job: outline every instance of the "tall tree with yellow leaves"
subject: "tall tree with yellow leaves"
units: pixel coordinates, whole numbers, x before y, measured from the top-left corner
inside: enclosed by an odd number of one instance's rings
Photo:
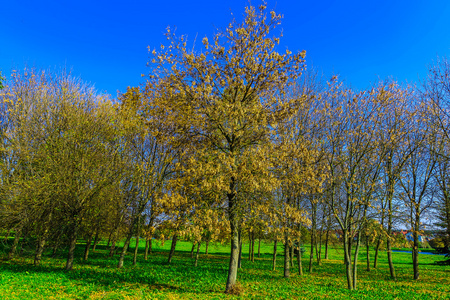
[[[166,34],[170,45],[162,46],[160,51],[152,50],[153,57],[149,63],[151,71],[147,81],[145,92],[149,95],[148,109],[156,116],[163,116],[167,128],[171,128],[171,139],[174,144],[195,148],[195,155],[191,157],[191,168],[182,172],[188,176],[203,179],[196,188],[203,189],[215,189],[223,195],[216,200],[225,202],[231,233],[231,251],[226,291],[231,293],[236,283],[238,265],[239,243],[238,231],[240,211],[244,206],[246,199],[238,196],[239,191],[238,187],[245,185],[247,190],[265,189],[270,190],[278,183],[270,171],[272,165],[270,135],[272,127],[289,115],[289,110],[292,105],[284,96],[286,87],[300,75],[304,62],[305,52],[294,54],[287,50],[284,55],[275,51],[281,37],[269,36],[280,23],[281,16],[272,11],[267,16],[265,4],[257,8],[251,6],[246,8],[242,23],[233,20],[225,30],[218,33],[210,41],[207,37],[203,38],[203,51],[188,50],[185,36],[176,37],[169,27]]]

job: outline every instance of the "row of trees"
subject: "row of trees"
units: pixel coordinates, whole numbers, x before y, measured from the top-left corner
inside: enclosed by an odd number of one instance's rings
[[[169,44],[152,51],[149,77],[140,88],[130,88],[115,101],[97,93],[79,80],[63,72],[57,74],[27,69],[23,72],[14,72],[1,91],[1,170],[0,227],[8,234],[15,233],[9,256],[14,256],[21,237],[32,237],[36,239],[35,264],[39,264],[45,246],[56,249],[65,243],[68,248],[66,270],[72,270],[77,237],[87,240],[84,259],[88,259],[89,249],[101,239],[107,239],[113,256],[118,238],[126,240],[119,256],[118,267],[122,267],[132,235],[146,236],[145,258],[151,250],[151,238],[157,233],[160,238],[173,237],[169,262],[179,238],[191,239],[199,250],[201,241],[229,241],[231,249],[226,291],[232,291],[236,283],[244,235],[254,242],[257,233],[274,241],[276,254],[277,241],[284,243],[284,275],[289,278],[293,249],[300,245],[305,227],[310,230],[311,245],[316,245],[317,260],[321,258],[322,231],[326,230],[327,248],[330,229],[338,229],[342,234],[348,289],[356,289],[358,255],[362,238],[375,240],[375,266],[380,245],[385,240],[392,279],[396,276],[391,251],[394,229],[402,219],[414,233],[413,263],[414,279],[418,278],[418,235],[429,210],[437,209],[445,243],[448,249],[450,217],[447,170],[449,162],[448,99],[450,93],[447,61],[439,62],[430,72],[421,89],[400,86],[391,82],[381,83],[366,91],[357,91],[344,87],[335,76],[326,82],[314,72],[305,70],[305,52],[280,54],[276,50],[282,35],[271,37],[282,19],[274,12],[266,13],[266,6],[247,7],[241,24],[234,21],[210,41],[204,37],[202,52],[187,47],[185,36],[177,37],[168,28],[167,35]],[[370,238],[369,232],[379,232]]]

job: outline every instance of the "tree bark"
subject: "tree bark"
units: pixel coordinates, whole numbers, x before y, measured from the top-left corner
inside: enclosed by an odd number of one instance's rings
[[[173,236],[172,240],[171,247],[168,258],[168,263],[171,263],[173,256],[174,255],[177,242],[178,236],[176,232]]]
[[[301,257],[300,244],[300,239],[298,242],[297,262],[298,264],[298,271],[300,276],[304,275],[303,274],[302,265]]]
[[[379,250],[381,243],[381,237],[380,235],[377,239],[377,242],[375,250],[374,261],[374,267],[376,270],[377,266]]]
[[[149,238],[147,237],[145,241],[144,259],[144,260],[148,260],[149,246]]]
[[[210,239],[209,238],[206,240],[205,251],[205,255],[209,255],[208,254]],[[242,242],[240,242],[240,254],[242,251]]]
[[[288,237],[287,233],[285,233],[285,237],[284,254],[284,277],[286,278],[290,277],[290,255],[289,250],[290,250]]]
[[[312,268],[314,252],[314,243],[315,239],[314,230],[312,230],[311,233],[311,240],[310,238],[311,245],[310,252],[309,267],[308,272],[310,273],[312,272]],[[314,221],[313,222],[314,224]]]
[[[15,256],[17,248],[22,232],[22,228],[20,228],[15,231],[13,244],[8,255],[8,259],[10,260],[11,259]]]
[[[366,235],[366,251],[367,267],[367,271],[370,272],[370,260],[369,243],[369,235]]]
[[[352,274],[351,257],[351,245],[349,245],[349,238],[347,230],[343,230],[343,234],[344,252],[344,261],[346,270],[346,274],[348,287],[349,290],[353,290],[353,281],[352,283],[353,278]]]
[[[77,237],[78,231],[78,224],[75,223],[78,221],[73,221],[71,232],[69,240],[69,250],[65,268],[65,270],[69,271],[72,270],[73,266],[74,258],[74,253],[76,246]]]
[[[243,244],[242,240],[241,231],[240,228],[238,233],[239,241],[239,252],[238,265],[238,269],[242,268],[242,242]],[[207,245],[208,247],[208,244]]]
[[[328,250],[329,240],[329,229],[326,230],[325,246],[325,252],[324,256],[325,255],[324,259],[328,260],[329,258]]]
[[[194,243],[193,242],[190,254],[191,258],[195,257],[194,256],[194,252],[196,244]]]
[[[259,238],[258,241],[258,258],[260,258],[260,254],[261,242],[261,238]]]
[[[132,220],[132,222],[129,228],[128,233],[121,252],[118,263],[117,268],[122,268],[124,263],[124,259],[128,249],[131,239],[133,235],[136,224],[139,223],[140,215],[139,213],[139,215],[135,215]]]
[[[277,249],[277,239],[275,239],[274,242],[273,258],[273,266],[272,270],[275,271],[276,267],[276,263]]]
[[[197,249],[196,254],[194,266],[197,267],[199,255],[199,252],[201,244],[200,241],[197,245]]]
[[[255,237],[254,232],[252,232],[251,249],[251,261],[254,262],[255,242]]]
[[[96,231],[94,240],[93,249],[92,249],[95,253],[96,249],[96,248],[100,240],[99,235],[99,226]]]
[[[235,180],[232,176],[230,184],[230,190],[231,192],[227,194],[228,200],[229,217],[231,233],[231,246],[230,257],[229,268],[225,292],[229,292],[233,288],[236,283],[238,266],[239,254],[239,239],[238,230],[239,228],[237,210],[236,205]]]
[[[45,232],[44,235],[38,240],[37,244],[36,253],[35,251],[34,265],[37,266],[40,264],[41,259],[42,255],[46,242],[47,235]]]
[[[90,235],[87,240],[86,243],[84,254],[83,260],[86,261],[88,260],[89,253],[91,242],[92,244],[92,240],[93,236],[91,235]]]

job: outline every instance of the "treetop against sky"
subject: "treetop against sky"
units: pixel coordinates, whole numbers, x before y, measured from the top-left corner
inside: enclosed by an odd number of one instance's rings
[[[110,93],[115,97],[117,90],[124,92],[127,86],[136,86],[142,82],[141,74],[148,74],[146,63],[149,57],[148,49],[158,48],[166,42],[164,33],[167,26],[177,29],[175,33],[188,35],[188,42],[200,50],[203,37],[211,37],[220,28],[225,28],[232,18],[241,19],[248,2],[235,0],[215,1],[146,1],[140,0],[126,1],[49,1],[15,0],[2,3],[0,23],[2,34],[0,49],[0,68],[7,77],[12,69],[22,69],[25,65],[46,68],[65,67],[85,80],[94,84],[99,91]],[[271,0],[267,2],[268,9],[284,15],[282,22],[283,36],[278,50],[283,53],[286,48],[295,53],[306,49],[306,65],[316,67],[328,75],[336,73],[349,84],[358,89],[364,89],[380,79],[390,77],[399,81],[417,82],[419,77],[425,76],[429,64],[439,56],[448,56],[450,52],[450,4],[445,1],[345,1],[277,1]],[[257,1],[251,5],[260,5]]]

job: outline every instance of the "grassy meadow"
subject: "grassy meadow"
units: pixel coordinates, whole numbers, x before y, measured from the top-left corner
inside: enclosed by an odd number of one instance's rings
[[[302,260],[304,275],[299,277],[295,261],[290,279],[283,278],[283,255],[278,256],[276,271],[272,271],[272,244],[261,243],[261,258],[255,257],[255,262],[248,261],[248,245],[244,245],[242,268],[238,273],[238,280],[242,291],[240,295],[230,295],[224,294],[229,258],[228,253],[229,245],[211,244],[208,255],[204,255],[204,247],[201,248],[198,266],[194,268],[194,259],[190,257],[191,242],[178,242],[175,256],[170,264],[166,263],[170,242],[163,244],[154,242],[153,252],[147,261],[143,260],[144,242],[140,246],[140,253],[136,266],[132,266],[133,246],[128,252],[123,269],[115,269],[118,257],[108,258],[108,250],[105,244],[99,244],[95,252],[91,252],[88,262],[81,261],[84,245],[81,240],[77,247],[76,259],[73,271],[68,272],[63,270],[65,263],[65,253],[61,252],[54,257],[45,254],[39,267],[34,267],[32,253],[25,251],[23,255],[10,261],[6,260],[7,243],[0,243],[0,299],[450,299],[450,267],[434,264],[439,260],[444,260],[444,256],[420,255],[420,278],[417,282],[412,279],[411,253],[393,253],[398,279],[394,281],[390,279],[386,253],[381,251],[378,268],[365,271],[365,251],[361,250],[358,274],[359,282],[357,291],[350,292],[346,288],[342,249],[338,246],[332,246],[329,260],[323,260],[322,265],[313,264],[313,271],[308,273],[309,254],[305,253]],[[278,253],[282,253],[282,248],[278,247]]]

